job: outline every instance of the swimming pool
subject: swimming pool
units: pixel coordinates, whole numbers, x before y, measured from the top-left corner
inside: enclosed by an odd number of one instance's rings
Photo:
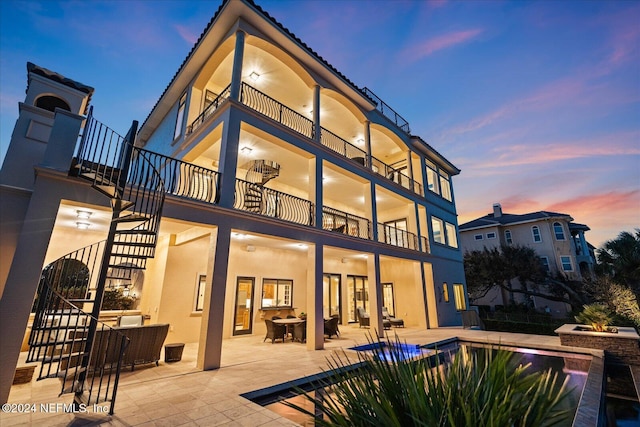
[[[391,345],[401,345],[404,359],[431,358],[437,357],[446,363],[452,355],[460,351],[471,352],[487,351],[487,347],[495,350],[497,347],[513,352],[513,362],[517,364],[532,364],[527,373],[544,371],[550,369],[558,375],[560,385],[568,376],[567,388],[572,390],[563,405],[575,415],[585,386],[592,359],[591,355],[568,353],[538,349],[490,345],[474,342],[468,342],[452,339],[427,346],[402,343],[391,343]],[[300,393],[301,389],[314,396],[318,393],[330,393],[329,389],[318,385],[332,376],[328,372],[248,393],[243,396],[288,419],[302,425],[313,425],[313,419],[288,406],[284,402],[290,402],[314,412],[313,403]],[[371,357],[378,360],[394,362],[389,350],[389,344],[382,342],[376,342],[350,348],[344,353],[354,355],[358,362],[349,366],[349,369],[363,369],[366,364],[364,360]],[[565,426],[571,426],[574,416],[570,416]],[[398,351],[391,354],[397,355]]]

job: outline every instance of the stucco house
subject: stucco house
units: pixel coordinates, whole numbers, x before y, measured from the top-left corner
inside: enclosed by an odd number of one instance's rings
[[[592,275],[595,263],[593,248],[585,239],[585,232],[590,230],[588,226],[572,222],[573,218],[568,214],[545,211],[518,214],[504,213],[500,204],[496,202],[491,213],[463,224],[459,226],[460,243],[463,253],[478,250],[498,248],[505,245],[526,246],[532,248],[541,259],[544,267],[551,276],[561,275],[570,280],[579,281]],[[494,306],[510,304],[509,298],[496,287],[481,299],[476,300],[473,304]],[[541,309],[547,307],[555,313],[564,315],[569,307],[564,304],[538,297],[533,297],[532,302],[535,307]],[[522,303],[522,296],[515,299]]]
[[[167,342],[198,343],[198,369],[218,369],[224,341],[243,335],[265,336],[267,318],[307,313],[306,346],[310,351],[324,348],[323,319],[337,314],[343,327],[358,321],[358,307],[369,313],[371,326],[383,333],[382,307],[404,320],[405,326],[423,329],[459,325],[467,302],[452,179],[460,171],[423,139],[411,133],[409,123],[370,90],[357,86],[251,0],[224,0],[174,76],[145,120],[122,137],[99,120],[101,106],[90,107],[93,88],[32,63],[27,66],[27,92],[0,175],[2,201],[0,287],[2,402],[6,401],[25,333],[34,321],[33,306],[35,291],[68,285],[41,284],[42,270],[73,264],[82,277],[81,295],[67,298],[88,313],[87,326],[96,318],[105,321],[124,313],[144,315],[146,324],[169,323]],[[107,312],[93,302],[105,292],[114,292],[130,302],[126,309]]]

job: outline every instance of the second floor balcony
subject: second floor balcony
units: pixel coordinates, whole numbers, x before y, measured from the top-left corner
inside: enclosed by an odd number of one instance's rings
[[[424,195],[422,184],[409,177],[406,172],[406,168],[396,168],[369,154],[363,149],[349,142],[344,138],[321,126],[318,130],[311,119],[246,83],[242,83],[240,95],[240,102],[255,111],[313,141],[317,132],[320,132],[320,143],[340,155],[399,185],[404,188],[419,195]],[[189,126],[187,132],[192,133],[196,130],[219,108],[230,95],[229,85],[205,107],[203,111]]]

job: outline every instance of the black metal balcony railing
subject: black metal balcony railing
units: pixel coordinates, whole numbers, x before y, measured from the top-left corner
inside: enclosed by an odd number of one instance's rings
[[[350,159],[368,168],[367,156],[366,152],[321,126],[321,144],[326,147],[327,147],[341,155]]]
[[[241,103],[255,110],[310,139],[314,138],[314,126],[311,120],[258,90],[243,82],[241,92]],[[366,152],[321,126],[320,129],[320,138],[321,144],[342,155],[368,168],[412,191],[422,196],[422,186],[401,172],[395,169],[376,158],[372,156],[372,165],[368,164]]]
[[[365,87],[363,89],[365,93],[372,99],[376,102],[377,108],[384,116],[388,118],[399,128],[406,133],[410,135],[409,123],[392,108],[382,100],[369,89]]]
[[[290,222],[309,226],[313,226],[314,204],[307,200],[288,194],[264,187],[260,185],[240,179],[236,179],[236,183],[234,208]]]
[[[420,250],[418,243],[418,236],[411,232],[393,227],[382,223],[378,223],[378,241],[384,243],[400,247],[418,251]]]
[[[159,173],[167,193],[208,203],[217,204],[219,179],[219,172],[186,162],[156,153],[144,150],[140,150]]]
[[[313,121],[284,105],[260,91],[245,83],[242,83],[240,97],[240,102],[291,129],[309,138],[313,139]]]
[[[322,226],[324,230],[327,230],[345,234],[356,237],[366,239],[371,239],[371,223],[368,219],[351,214],[332,208],[324,206],[323,209],[323,222]]]
[[[229,97],[230,91],[230,84],[221,92],[221,94],[216,97],[192,123],[187,129],[187,134],[189,134],[196,130],[209,116],[215,112],[224,101]]]

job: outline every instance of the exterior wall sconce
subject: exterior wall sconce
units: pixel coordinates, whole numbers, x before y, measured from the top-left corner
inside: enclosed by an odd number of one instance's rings
[[[254,71],[252,71],[249,76],[250,79],[255,82],[256,81],[258,81],[261,75]]]

